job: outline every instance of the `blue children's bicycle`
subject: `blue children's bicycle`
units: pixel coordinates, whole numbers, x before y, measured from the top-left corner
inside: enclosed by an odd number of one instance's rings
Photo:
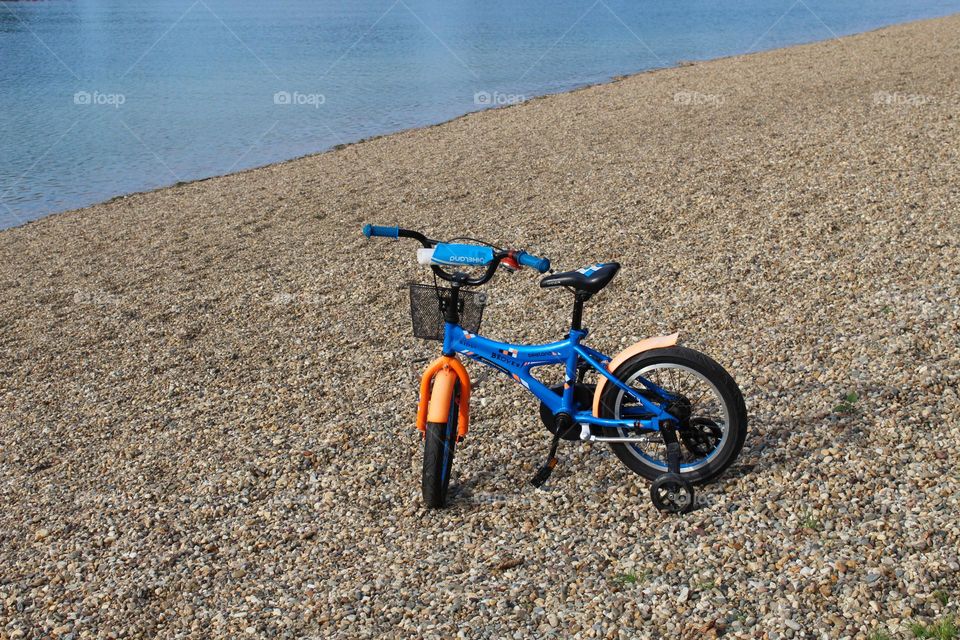
[[[582,344],[587,332],[582,326],[583,304],[610,283],[621,267],[613,261],[544,277],[540,287],[564,287],[575,295],[571,331],[561,341],[531,346],[500,343],[478,335],[485,297],[465,288],[487,284],[500,266],[513,273],[526,266],[545,274],[551,262],[522,251],[502,249],[468,238],[455,239],[479,244],[438,243],[416,231],[367,224],[363,235],[393,238],[406,237],[421,242],[417,260],[432,267],[435,285],[411,285],[411,309],[415,337],[442,340],[442,356],[429,365],[422,377],[417,422],[425,442],[422,479],[423,500],[428,507],[439,508],[446,503],[456,445],[468,432],[470,379],[457,354],[476,360],[511,376],[539,399],[541,420],[553,436],[547,460],[531,481],[538,488],[546,481],[557,463],[556,454],[560,439],[609,443],[617,457],[631,470],[653,481],[649,495],[657,509],[675,513],[689,512],[694,506],[693,483],[705,483],[721,474],[737,458],[746,437],[747,419],[743,397],[733,378],[716,362],[697,351],[677,346],[678,334],[644,339],[611,358]],[[565,364],[563,383],[547,386],[530,373],[537,366]],[[470,267],[483,268],[477,276],[453,269]],[[451,287],[436,287],[436,277],[450,283]],[[596,374],[596,382],[587,382],[587,374]]]

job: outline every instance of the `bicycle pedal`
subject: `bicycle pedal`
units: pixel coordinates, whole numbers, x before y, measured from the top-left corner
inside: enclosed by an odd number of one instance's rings
[[[531,481],[531,483],[534,487],[539,488],[546,483],[558,461],[557,458],[551,458],[548,463],[539,468],[539,469]]]

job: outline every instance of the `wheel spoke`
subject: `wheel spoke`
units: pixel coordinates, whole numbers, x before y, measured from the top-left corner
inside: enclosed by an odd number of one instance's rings
[[[714,431],[706,427],[696,427],[696,433],[688,433],[686,442],[682,430],[681,464],[685,471],[693,470],[707,463],[721,447],[726,436],[729,422],[729,410],[715,385],[704,375],[688,366],[676,363],[658,363],[647,366],[623,381],[627,386],[640,392],[645,388],[639,380],[643,378],[670,393],[688,399],[695,395],[697,400],[690,403],[690,417],[710,420],[721,431],[719,439],[712,438]],[[661,437],[653,437],[648,442],[630,442],[626,449],[645,464],[661,471],[667,471],[666,448]],[[614,418],[621,418],[623,406],[639,404],[621,390],[614,405]],[[632,435],[623,429],[618,429],[620,435]]]

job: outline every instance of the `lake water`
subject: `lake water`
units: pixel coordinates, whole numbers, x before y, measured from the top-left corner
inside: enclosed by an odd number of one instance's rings
[[[123,194],[276,162],[369,136],[446,120],[464,113],[686,60],[704,59],[829,38],[899,22],[960,11],[960,0],[469,0],[257,0],[65,0],[0,2],[0,229]]]

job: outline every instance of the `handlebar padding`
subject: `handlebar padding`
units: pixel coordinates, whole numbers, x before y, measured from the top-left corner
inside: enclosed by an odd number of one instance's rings
[[[515,254],[517,260],[520,265],[529,267],[534,269],[541,273],[547,272],[550,268],[550,259],[540,257],[521,251],[520,251]]]
[[[363,228],[362,233],[368,238],[375,236],[378,237],[384,237],[397,239],[399,236],[399,226],[383,226],[367,224]]]
[[[495,252],[493,248],[486,246],[446,243],[440,243],[435,246],[431,259],[432,264],[448,266],[486,266],[495,260]]]

